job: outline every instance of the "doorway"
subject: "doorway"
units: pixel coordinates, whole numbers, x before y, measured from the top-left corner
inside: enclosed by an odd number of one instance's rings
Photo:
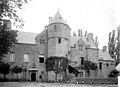
[[[37,73],[33,72],[31,74],[31,81],[36,81],[36,74]]]

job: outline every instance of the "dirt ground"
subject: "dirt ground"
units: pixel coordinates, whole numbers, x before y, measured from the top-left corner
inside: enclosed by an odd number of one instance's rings
[[[98,84],[100,85],[96,84],[95,85],[93,84],[94,85],[87,84],[72,84],[58,83],[47,83],[33,82],[0,82],[0,87],[117,87],[117,85],[101,84],[103,85]]]

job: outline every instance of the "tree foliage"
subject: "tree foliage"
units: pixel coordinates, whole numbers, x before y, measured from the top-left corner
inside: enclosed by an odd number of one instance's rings
[[[116,41],[115,37],[116,39],[115,34],[115,30],[113,30],[113,31],[109,33],[109,40],[108,45],[108,49],[110,56],[114,59],[116,59],[116,55],[115,57],[116,53]]]
[[[115,70],[112,70],[108,75],[108,77],[114,78],[118,76],[119,70],[118,72],[115,68]]]
[[[21,73],[22,72],[22,68],[16,65],[15,67],[11,69],[11,71],[17,74],[17,80],[18,78],[18,73]]]
[[[9,74],[10,69],[10,65],[8,63],[0,62],[0,73],[4,75],[4,79],[6,79],[6,75]]]
[[[92,62],[93,61],[89,61],[85,60],[83,64],[83,69],[87,71],[85,72],[87,72],[89,77],[90,74],[90,70],[97,70],[97,64]]]
[[[6,30],[6,27],[4,26],[2,27],[0,27],[0,60],[1,60],[3,56],[4,58],[4,55],[8,53],[10,51],[10,47],[14,45],[17,41],[16,39],[17,35],[17,31],[13,30]]]
[[[22,8],[22,6],[23,4],[28,2],[28,0],[0,0],[0,62],[2,58],[2,57],[10,51],[10,47],[14,45],[17,41],[16,39],[17,35],[17,31],[13,30],[11,30],[11,25],[12,21],[14,23],[18,23],[18,22],[20,23],[19,27],[22,27],[23,25],[23,20],[18,16],[17,11]]]
[[[120,60],[120,25],[117,29],[117,34],[115,32],[115,30],[113,30],[113,31],[109,33],[109,37],[108,48],[109,53],[113,59],[115,59],[116,64],[114,65],[117,66],[119,64]],[[116,37],[115,34],[118,35]]]
[[[63,57],[51,57],[47,59],[46,62],[46,70],[48,71],[52,71],[52,70],[57,74],[65,70],[66,69],[69,62],[69,60],[67,58]]]
[[[13,23],[18,22],[23,23],[23,20],[18,16],[17,11],[22,8],[22,6],[23,4],[28,2],[28,0],[0,0],[0,22],[2,22],[5,18],[10,19],[13,21],[16,21]],[[22,26],[23,26],[23,24],[19,25]]]

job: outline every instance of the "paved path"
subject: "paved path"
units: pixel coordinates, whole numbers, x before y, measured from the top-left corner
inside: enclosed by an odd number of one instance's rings
[[[0,87],[117,87],[117,85],[100,85],[94,84],[96,85],[81,84],[68,84],[62,83],[64,84],[60,83],[47,83],[33,82],[0,82]]]

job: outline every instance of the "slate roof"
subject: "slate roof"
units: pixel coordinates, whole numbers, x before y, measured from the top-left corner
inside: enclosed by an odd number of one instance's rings
[[[59,11],[58,10],[51,22],[52,23],[56,22],[60,22],[66,24],[66,23],[62,17]]]
[[[33,33],[27,32],[19,31],[17,32],[18,36],[17,37],[18,43],[22,43],[31,44],[35,44],[35,37],[39,34],[35,33]]]
[[[97,48],[94,42],[95,41],[88,41],[86,37],[82,37],[82,39],[86,45],[90,45],[90,48]]]
[[[99,60],[104,60],[115,61],[110,55],[108,52],[109,51],[104,51],[100,49],[99,50]]]
[[[86,45],[90,45],[90,48],[97,48],[94,42],[92,41],[88,41],[86,37],[81,37],[71,36],[71,45],[69,45],[73,47],[76,42],[77,44],[77,41],[81,38],[84,42]]]
[[[80,38],[81,37],[71,36],[70,41],[70,46],[74,47],[74,44],[77,43],[77,42]]]

